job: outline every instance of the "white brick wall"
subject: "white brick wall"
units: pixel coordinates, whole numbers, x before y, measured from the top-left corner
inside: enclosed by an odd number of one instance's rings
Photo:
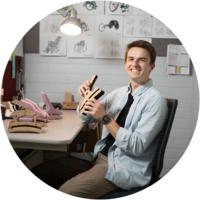
[[[95,84],[95,86],[103,89],[106,94],[110,92],[118,87],[126,85],[129,83],[129,78],[126,74],[123,63],[123,60],[99,59],[72,59],[65,57],[42,57],[37,54],[25,54],[25,70],[24,68],[25,97],[28,98],[37,103],[42,100],[40,92],[46,92],[52,102],[58,102],[62,103],[64,100],[64,92],[71,92],[73,96],[73,101],[79,102],[81,99],[77,89],[86,79],[90,79],[92,75],[96,74],[99,76]],[[165,74],[165,57],[157,57],[155,70],[151,74],[154,85],[165,97],[178,99],[178,107],[166,151],[163,170],[160,176],[164,176],[178,161],[184,153],[190,141],[196,126],[199,104],[199,93],[197,79],[194,69],[191,66],[192,76],[170,75]]]

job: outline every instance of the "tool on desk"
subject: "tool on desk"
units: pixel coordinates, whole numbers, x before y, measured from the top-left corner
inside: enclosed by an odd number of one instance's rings
[[[49,115],[49,119],[62,119],[63,117],[59,115],[62,115],[62,112],[54,108],[51,103],[48,97],[45,92],[41,92],[42,98],[46,105],[46,108],[45,113],[46,111]]]
[[[10,117],[12,117],[14,121],[11,121],[9,124],[8,131],[9,133],[18,132],[31,132],[42,133],[42,126],[44,126],[44,123],[40,122],[37,122],[37,118],[36,113],[31,110],[17,110],[19,111],[15,111],[10,114]],[[28,118],[26,119],[30,121],[20,121],[20,117],[21,119],[22,117],[24,118]]]
[[[51,102],[52,106],[56,109],[57,109],[61,110],[62,106],[61,103],[59,103]],[[46,104],[44,104],[43,107],[43,109],[46,109]]]
[[[95,98],[96,100],[100,98],[104,93],[104,91],[99,88],[94,88],[92,91],[93,86],[95,82],[98,77],[99,76],[96,75],[92,76],[92,77],[90,81],[90,86],[85,92],[84,96],[82,98],[80,105],[80,112],[85,115],[87,115],[83,112],[85,111],[84,106],[88,99],[91,98]]]

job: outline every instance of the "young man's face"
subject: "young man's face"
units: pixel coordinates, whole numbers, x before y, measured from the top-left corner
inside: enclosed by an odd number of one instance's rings
[[[141,85],[145,84],[149,79],[149,75],[152,70],[154,69],[155,65],[156,64],[151,64],[150,66],[150,56],[147,50],[139,47],[134,47],[129,50],[127,55],[127,59],[124,63],[127,73],[131,79],[131,81],[132,81]]]

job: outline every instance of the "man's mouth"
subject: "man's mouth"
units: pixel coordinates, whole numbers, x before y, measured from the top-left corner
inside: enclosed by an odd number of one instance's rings
[[[142,70],[136,69],[131,69],[131,71],[136,72],[140,71]]]

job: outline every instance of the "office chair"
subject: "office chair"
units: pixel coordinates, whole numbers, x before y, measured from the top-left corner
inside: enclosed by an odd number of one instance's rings
[[[98,198],[99,199],[109,199],[122,197],[130,195],[140,191],[150,186],[159,180],[159,176],[163,167],[163,165],[164,155],[169,136],[173,122],[176,111],[177,106],[178,104],[178,100],[174,99],[165,99],[167,100],[168,108],[168,113],[164,124],[159,134],[158,139],[158,144],[155,155],[152,162],[152,177],[150,182],[147,186],[135,188],[129,189],[131,190],[118,189],[114,191],[108,193]]]

